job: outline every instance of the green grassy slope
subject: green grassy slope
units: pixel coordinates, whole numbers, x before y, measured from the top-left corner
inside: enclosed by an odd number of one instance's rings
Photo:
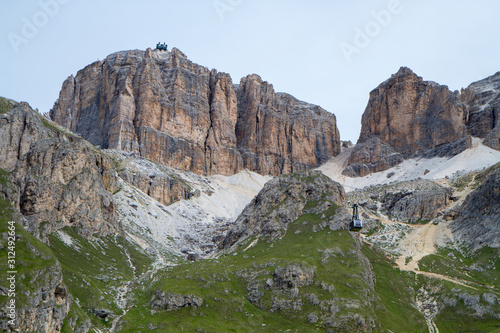
[[[187,263],[171,268],[159,274],[141,290],[137,291],[137,307],[132,308],[123,319],[122,332],[152,331],[171,332],[185,331],[190,332],[273,332],[322,332],[326,331],[351,332],[364,331],[385,332],[389,329],[395,332],[427,332],[424,317],[411,305],[414,293],[411,287],[414,283],[414,277],[393,268],[381,252],[364,247],[362,252],[372,260],[376,278],[376,293],[372,290],[366,278],[370,271],[369,263],[365,260],[355,239],[346,231],[332,231],[328,228],[321,229],[322,216],[326,219],[335,212],[336,206],[323,214],[311,214],[303,215],[293,222],[283,238],[271,244],[257,240],[256,244],[247,248],[256,239],[252,237],[241,243],[236,251],[216,259]],[[295,291],[271,287],[278,268],[293,264],[314,269],[313,283],[300,287]],[[157,292],[162,292],[203,298],[203,305],[199,307],[189,306],[173,311],[152,311],[150,302]]]
[[[449,333],[456,332],[491,332],[500,328],[500,322],[498,316],[500,312],[500,250],[486,247],[477,252],[466,256],[461,253],[471,253],[467,251],[459,251],[452,249],[440,248],[435,254],[424,257],[419,263],[421,270],[437,273],[467,281],[472,288],[468,288],[454,284],[444,283],[435,292],[436,299],[446,305],[436,316],[435,321],[441,332]]]
[[[93,325],[99,328],[110,328],[113,319],[117,316],[122,314],[123,310],[116,304],[116,299],[119,294],[119,289],[147,270],[152,262],[150,258],[133,245],[125,240],[121,236],[101,238],[93,240],[88,240],[78,235],[74,229],[67,227],[50,236],[51,248],[59,261],[63,270],[65,284],[84,312],[88,313]],[[104,317],[94,315],[96,310],[103,310],[109,314]]]

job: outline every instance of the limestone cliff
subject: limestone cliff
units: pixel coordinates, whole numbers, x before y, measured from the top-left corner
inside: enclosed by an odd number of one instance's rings
[[[26,103],[21,103],[7,113],[0,115],[0,168],[10,173],[10,180],[15,186],[15,192],[9,197],[9,201],[25,218],[25,227],[33,236],[46,241],[49,234],[65,226],[75,226],[82,235],[89,237],[95,233],[104,236],[116,233],[120,228],[116,222],[116,206],[112,194],[117,188],[117,180],[112,161],[94,149],[81,138],[69,133],[65,133],[31,109]]]
[[[358,144],[353,150],[344,173],[349,176],[362,176],[390,168],[413,156],[453,156],[472,146],[469,135],[484,138],[484,144],[499,150],[500,129],[498,125],[500,73],[484,80],[472,84],[460,93],[450,91],[447,86],[424,80],[407,68],[402,67],[398,72],[371,92],[369,101],[362,118],[362,126]]]
[[[469,106],[466,116],[466,122],[469,133],[473,136],[484,138],[484,144],[495,149],[500,150],[500,72],[483,80],[473,83],[461,91],[461,99],[463,103]]]
[[[456,240],[462,241],[474,250],[484,247],[500,248],[500,163],[499,163],[476,176],[476,181],[480,181],[479,187],[467,196],[466,200],[457,210],[457,219],[450,225]]]
[[[201,174],[220,174],[231,175],[245,168],[261,173],[273,175],[312,168],[340,152],[340,143],[335,116],[317,106],[302,102],[286,94],[276,93],[271,84],[263,81],[256,75],[246,76],[236,87],[228,74],[208,69],[192,62],[180,51],[175,48],[171,51],[147,50],[122,51],[111,55],[80,70],[75,77],[71,76],[63,83],[59,98],[50,113],[50,118],[100,147],[136,152],[142,157],[156,161],[172,167]]]

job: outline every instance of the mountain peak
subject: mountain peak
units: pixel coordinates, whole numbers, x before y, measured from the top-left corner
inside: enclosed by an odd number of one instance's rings
[[[134,152],[145,158],[176,168],[202,174],[218,174],[231,175],[245,169],[264,174],[275,175],[314,168],[340,152],[340,139],[334,115],[327,112],[312,114],[310,103],[280,103],[280,97],[274,90],[273,86],[254,73],[243,78],[237,90],[228,74],[212,70],[192,62],[176,47],[169,51],[148,49],[144,51],[124,51],[109,56],[98,66],[88,66],[64,82],[58,101],[50,114],[53,120],[80,134],[94,144],[102,147]],[[293,129],[294,136],[285,140]]]
[[[410,68],[403,66],[398,70],[398,72],[392,75],[392,77],[396,77],[412,75],[416,75]]]

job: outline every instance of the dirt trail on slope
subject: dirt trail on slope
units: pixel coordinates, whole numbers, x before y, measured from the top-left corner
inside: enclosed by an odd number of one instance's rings
[[[413,230],[400,244],[402,255],[398,258],[397,263],[400,269],[413,271],[418,270],[418,261],[424,257],[435,252],[435,244],[438,231],[438,225],[430,224],[414,226]],[[406,262],[407,258],[411,258],[410,262]]]
[[[348,160],[354,147],[349,148],[343,148],[340,154],[330,160],[319,167],[318,170],[322,171],[326,175],[333,180],[341,183],[342,184],[346,184],[346,177],[341,173],[347,166]]]
[[[452,234],[444,221],[438,224],[429,223],[424,225],[418,225],[404,224],[414,229],[402,239],[398,245],[401,255],[397,258],[396,263],[401,270],[406,271],[411,271],[417,274],[448,281],[456,284],[474,289],[477,289],[469,285],[463,280],[446,276],[441,274],[423,271],[419,270],[418,262],[424,257],[436,253],[436,245],[444,244],[444,239],[452,239]],[[384,224],[402,224],[399,222],[395,222],[380,213],[380,215],[370,217],[379,219]],[[361,237],[367,241],[365,236]]]
[[[414,226],[414,229],[400,244],[402,255],[397,259],[396,263],[401,270],[410,271],[430,277],[448,281],[460,285],[474,289],[477,289],[469,285],[463,280],[446,276],[441,274],[423,271],[419,270],[418,262],[424,257],[436,252],[436,245],[438,242],[438,236],[445,234],[451,234],[446,225],[442,223],[436,225],[431,223],[424,225],[420,225]]]

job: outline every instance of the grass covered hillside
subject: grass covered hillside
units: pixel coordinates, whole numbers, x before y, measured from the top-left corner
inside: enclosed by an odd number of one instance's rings
[[[395,269],[381,252],[361,243],[357,234],[337,228],[345,218],[345,210],[338,205],[325,199],[313,200],[303,197],[299,216],[288,225],[284,236],[273,240],[255,235],[249,236],[214,258],[196,262],[188,262],[159,272],[134,293],[136,306],[130,309],[122,319],[121,327],[123,332],[151,331],[174,332],[184,331],[191,332],[267,332],[271,331],[310,332],[385,332],[389,329],[395,332],[427,332],[425,319],[412,304],[417,291],[414,276]],[[303,181],[315,182],[325,181],[321,175],[311,175]],[[285,179],[280,179],[282,193],[289,193]],[[278,207],[291,198],[285,195],[275,203]]]

